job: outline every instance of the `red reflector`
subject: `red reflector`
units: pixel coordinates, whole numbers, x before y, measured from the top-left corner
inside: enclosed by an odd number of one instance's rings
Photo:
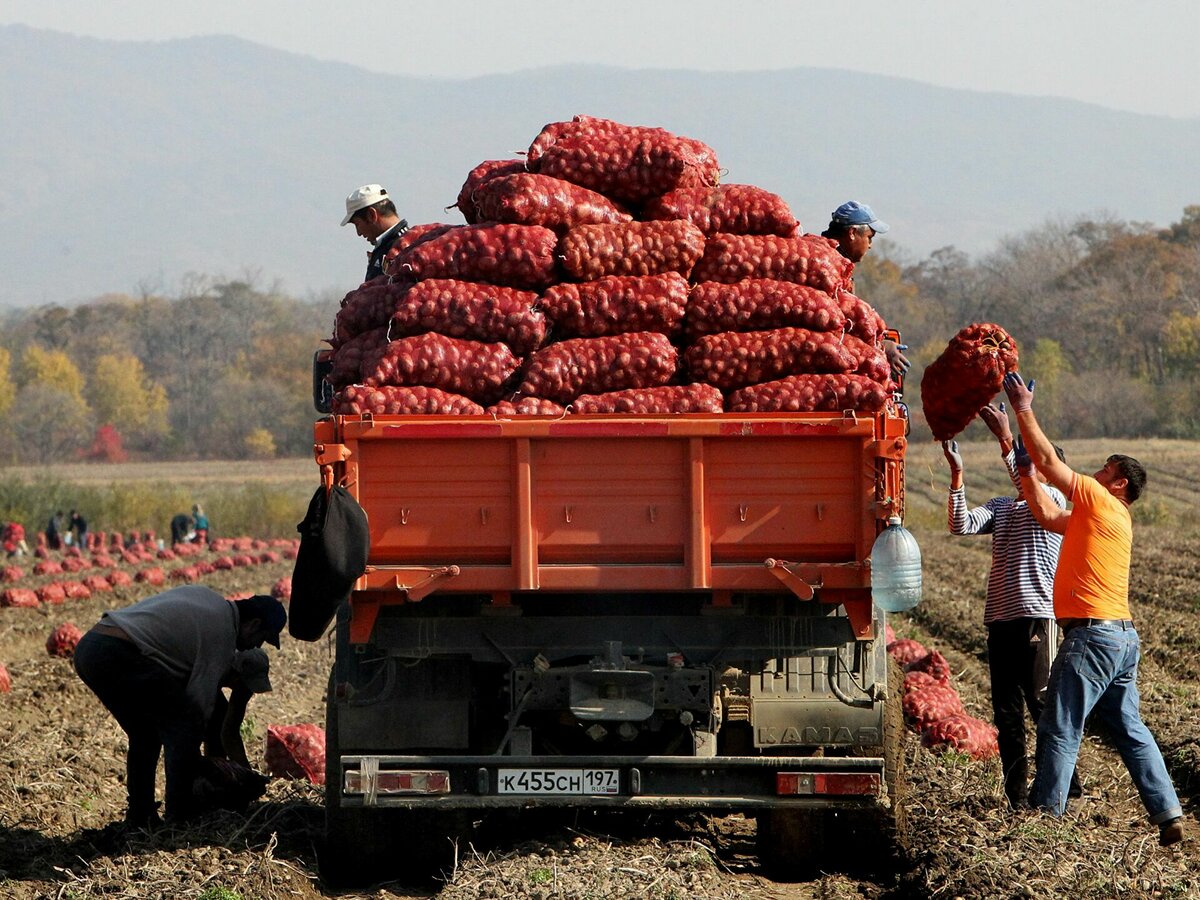
[[[794,795],[875,795],[880,793],[881,781],[879,773],[776,773],[777,794],[781,796]]]
[[[450,794],[449,771],[382,771],[374,776],[374,790],[376,794]],[[368,781],[360,771],[350,770],[345,772],[344,787],[347,794],[368,794]]]

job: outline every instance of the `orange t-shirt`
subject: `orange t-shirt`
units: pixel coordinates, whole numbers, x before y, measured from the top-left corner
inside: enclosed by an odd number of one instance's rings
[[[1132,544],[1132,521],[1128,507],[1110,493],[1092,477],[1075,473],[1069,496],[1073,507],[1062,542],[1053,590],[1054,611],[1057,618],[1130,619],[1128,592]]]

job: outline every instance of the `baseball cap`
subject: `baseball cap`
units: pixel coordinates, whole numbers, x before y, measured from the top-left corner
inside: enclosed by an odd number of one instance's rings
[[[267,642],[278,648],[280,647],[279,635],[287,621],[287,614],[282,605],[277,599],[269,595],[255,595],[238,602],[245,618],[261,620],[264,628],[268,633]]]
[[[348,195],[346,199],[346,214],[341,222],[341,226],[348,224],[354,214],[385,199],[389,199],[387,191],[380,184],[369,184],[360,187]]]
[[[840,206],[832,213],[831,220],[834,224],[846,226],[867,225],[871,227],[874,232],[882,234],[889,230],[889,226],[877,218],[870,207],[855,201],[848,201]]]
[[[272,687],[269,677],[269,659],[266,652],[260,648],[254,648],[235,653],[232,668],[246,687],[254,693],[263,693],[272,691]]]

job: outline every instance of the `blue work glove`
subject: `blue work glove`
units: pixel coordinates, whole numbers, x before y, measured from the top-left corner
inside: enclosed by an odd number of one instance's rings
[[[1035,387],[1035,380],[1031,379],[1027,386],[1018,372],[1010,372],[1003,378],[1003,385],[1005,392],[1013,406],[1013,412],[1018,413],[1031,410],[1033,394]]]
[[[1014,448],[1014,463],[1017,469],[1018,473],[1024,476],[1031,476],[1034,468],[1031,458],[1021,436],[1018,435]]]
[[[942,448],[952,473],[961,472],[963,468],[963,462],[958,445],[956,440],[946,440],[941,442]]]
[[[1002,401],[998,404],[990,403],[979,411],[979,415],[992,433],[1002,442],[1012,442],[1012,433],[1005,406]]]

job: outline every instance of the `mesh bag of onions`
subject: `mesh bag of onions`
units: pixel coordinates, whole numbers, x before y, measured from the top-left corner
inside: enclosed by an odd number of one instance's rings
[[[975,323],[960,330],[950,342],[947,348],[924,372],[920,386],[921,399],[926,420],[936,441],[952,439],[966,427],[982,407],[991,401],[1001,389],[1004,375],[1018,369],[1018,349],[1015,340],[999,325],[988,323]]]

